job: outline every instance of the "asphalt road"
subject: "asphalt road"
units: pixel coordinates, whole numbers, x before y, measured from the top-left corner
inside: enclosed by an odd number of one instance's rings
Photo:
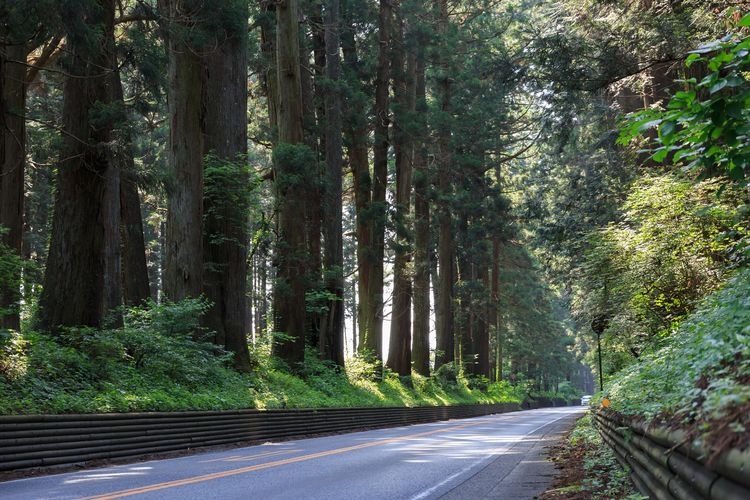
[[[545,489],[554,474],[554,469],[543,457],[543,447],[560,436],[584,410],[583,406],[532,410],[506,414],[267,444],[218,452],[200,453],[184,457],[17,480],[0,483],[0,499],[7,500],[94,498],[99,499],[131,498],[144,499],[402,499],[462,498],[471,499],[494,498],[506,500],[532,498]]]

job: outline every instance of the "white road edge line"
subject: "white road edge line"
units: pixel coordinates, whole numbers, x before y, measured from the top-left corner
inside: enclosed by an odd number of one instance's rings
[[[421,500],[427,497],[456,478],[465,474],[472,469],[476,468],[497,455],[493,452],[478,461],[466,467],[435,485],[419,494],[410,498],[413,500]],[[565,417],[570,416],[566,414],[542,425],[530,431],[522,437],[525,437],[529,435]]]

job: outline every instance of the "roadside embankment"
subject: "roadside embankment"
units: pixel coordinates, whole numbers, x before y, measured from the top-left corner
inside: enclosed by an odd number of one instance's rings
[[[641,419],[626,417],[602,409],[594,415],[602,437],[613,450],[621,464],[630,470],[632,479],[640,491],[651,498],[664,499],[676,498],[680,499],[743,500],[750,498],[750,450],[729,449],[714,453],[698,438],[694,439],[684,431],[660,425],[650,425]]]

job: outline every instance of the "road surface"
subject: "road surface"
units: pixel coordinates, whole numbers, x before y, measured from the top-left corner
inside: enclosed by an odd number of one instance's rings
[[[553,466],[544,460],[542,449],[566,430],[584,411],[583,406],[532,410],[505,414],[275,443],[111,467],[17,480],[0,483],[0,497],[4,500],[57,499],[202,499],[406,499],[461,498],[472,499],[493,498],[506,500],[532,498],[546,488],[554,474]]]

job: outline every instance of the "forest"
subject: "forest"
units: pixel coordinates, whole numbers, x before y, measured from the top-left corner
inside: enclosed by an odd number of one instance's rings
[[[570,400],[596,392],[622,414],[676,416],[697,425],[728,420],[737,440],[750,422],[750,188],[750,2],[730,0],[2,0],[0,9],[0,414],[346,406],[401,406],[516,401],[553,396]]]

